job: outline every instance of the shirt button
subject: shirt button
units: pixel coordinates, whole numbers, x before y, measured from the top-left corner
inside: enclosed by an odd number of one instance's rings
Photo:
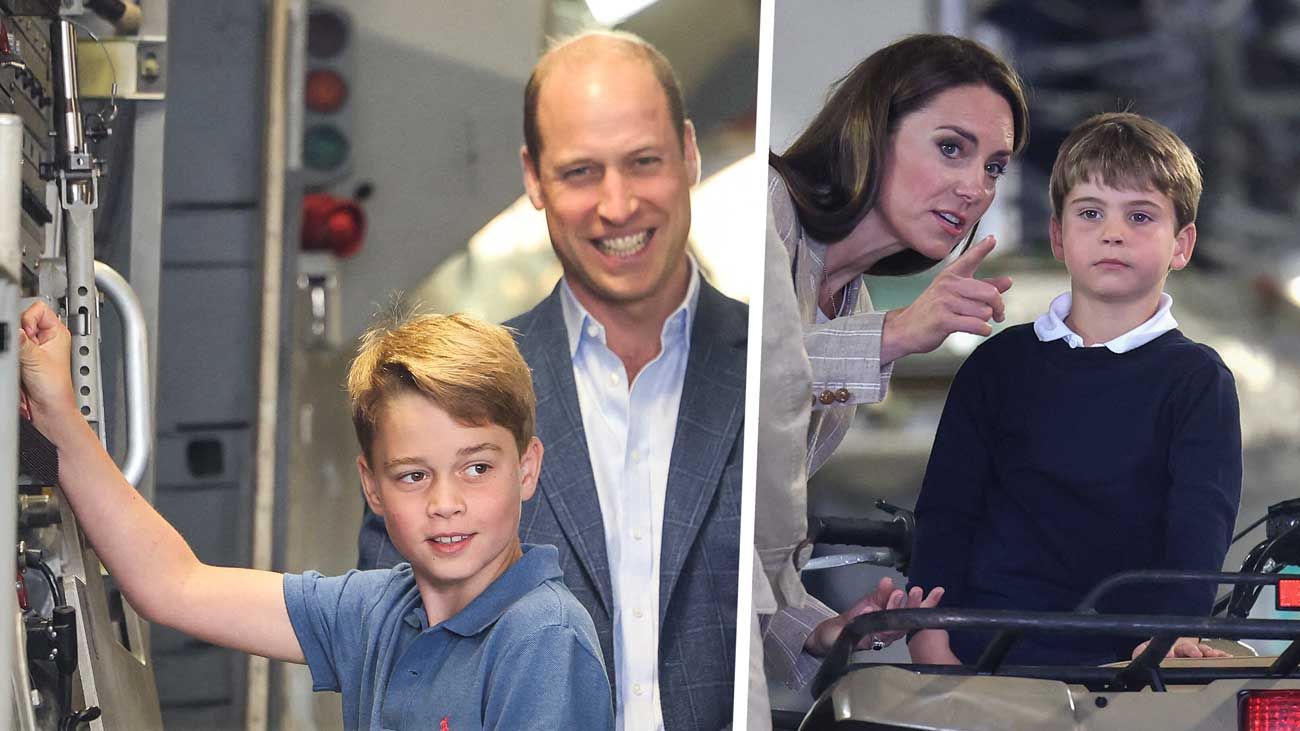
[[[593,324],[589,324],[586,329],[587,335],[593,338],[597,337],[599,333],[599,330],[597,326]]]
[[[835,398],[835,394],[831,390],[827,389],[822,392],[819,397],[819,401],[824,405],[828,405],[834,402]]]
[[[611,371],[609,375],[610,385],[617,385],[619,382],[619,374],[615,371]]]
[[[641,456],[639,450],[632,450],[631,456],[633,461],[639,463],[641,460]]]
[[[643,695],[644,691],[643,686],[639,683],[635,683],[633,686],[633,691],[635,695],[639,696]]]
[[[643,618],[643,611],[639,608],[635,608],[633,611],[633,616],[638,619]]]
[[[642,539],[643,533],[641,529],[637,528],[632,531],[633,538],[638,541]]]
[[[849,391],[845,388],[841,388],[836,391],[835,396],[836,400],[841,403],[845,403],[849,400],[851,395]]]

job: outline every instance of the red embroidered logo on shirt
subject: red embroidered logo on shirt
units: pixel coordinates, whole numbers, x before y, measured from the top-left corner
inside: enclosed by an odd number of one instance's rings
[[[439,731],[449,731],[449,727],[448,716],[441,719],[439,727]]]

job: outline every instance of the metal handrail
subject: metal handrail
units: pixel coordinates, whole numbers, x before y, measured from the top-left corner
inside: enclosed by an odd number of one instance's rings
[[[148,363],[148,344],[144,314],[138,298],[126,279],[104,262],[95,261],[95,285],[115,307],[123,324],[123,351],[127,424],[127,450],[121,469],[128,482],[138,488],[148,465],[153,436],[152,413],[150,398]]]

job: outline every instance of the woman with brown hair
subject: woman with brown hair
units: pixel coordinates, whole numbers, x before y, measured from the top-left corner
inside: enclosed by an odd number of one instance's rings
[[[802,685],[817,665],[803,658],[822,654],[852,616],[887,607],[936,605],[942,593],[904,595],[887,580],[840,616],[804,594],[796,568],[806,556],[805,490],[807,477],[819,468],[843,438],[858,404],[875,403],[884,397],[894,361],[905,355],[934,350],[954,331],[990,335],[989,319],[1003,319],[1001,295],[1012,285],[1008,277],[977,279],[974,270],[996,244],[992,235],[973,245],[976,225],[995,197],[997,181],[1027,142],[1028,108],[1020,78],[1007,63],[974,41],[946,35],[912,35],[870,55],[837,83],[827,103],[789,149],[771,156],[765,285],[755,541],[772,591],[756,586],[754,603],[769,596],[768,611],[781,608],[762,625],[769,672]],[[942,271],[911,305],[888,312],[875,312],[863,283],[863,275],[904,275],[929,269],[948,256],[964,239],[967,251]],[[879,637],[867,643],[879,649],[894,637]]]

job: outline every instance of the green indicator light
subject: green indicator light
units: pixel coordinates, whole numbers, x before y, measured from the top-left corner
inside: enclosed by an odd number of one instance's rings
[[[304,161],[307,166],[318,171],[331,171],[342,165],[347,158],[349,151],[349,143],[345,136],[336,128],[326,125],[308,128],[304,140]]]

